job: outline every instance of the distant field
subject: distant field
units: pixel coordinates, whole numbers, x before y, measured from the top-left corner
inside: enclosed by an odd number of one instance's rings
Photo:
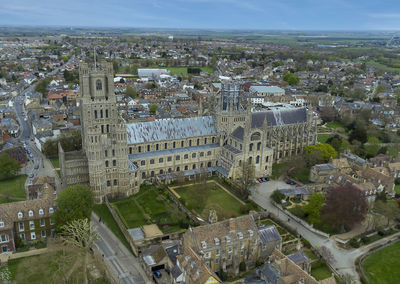
[[[378,62],[371,60],[370,60],[366,62],[367,64],[368,65],[381,70],[385,71],[400,72],[400,68],[396,68],[388,66]]]
[[[400,251],[400,242],[397,243],[382,249],[368,256],[365,260],[362,265],[365,273],[368,278],[368,282],[372,284],[381,284],[400,283],[400,257],[399,259]]]
[[[167,67],[166,69],[170,71],[172,73],[170,74],[183,75],[187,75],[187,67]],[[213,68],[209,67],[199,67],[203,72],[212,73],[214,72]]]

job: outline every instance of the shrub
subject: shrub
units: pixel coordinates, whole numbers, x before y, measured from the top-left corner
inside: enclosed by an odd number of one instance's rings
[[[285,195],[278,190],[276,190],[270,195],[272,196],[270,196],[272,200],[279,204],[281,204],[282,201],[285,197]]]
[[[369,237],[365,236],[361,237],[361,242],[365,244],[369,242],[370,241]]]
[[[385,236],[385,231],[379,230],[378,233],[379,236]]]
[[[219,273],[219,275],[222,281],[226,281],[228,278],[228,277],[227,273],[222,270],[220,270]]]
[[[310,248],[312,247],[310,242],[304,238],[301,238],[302,242],[306,248],[312,249]]]
[[[300,218],[304,218],[305,216],[305,214],[301,206],[297,205],[296,206],[289,209],[290,212],[296,216]]]
[[[354,248],[358,248],[360,247],[360,243],[354,238],[352,238],[351,240],[350,238],[349,245]]]

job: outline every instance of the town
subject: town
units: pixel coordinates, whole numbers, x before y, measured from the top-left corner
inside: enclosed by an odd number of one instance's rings
[[[400,249],[400,77],[399,37],[390,35],[341,35],[331,33],[332,41],[306,33],[302,36],[276,33],[273,37],[259,38],[241,34],[199,35],[191,31],[135,32],[94,29],[14,29],[0,28],[0,282],[9,283],[378,283],[396,283],[400,280],[398,256]]]

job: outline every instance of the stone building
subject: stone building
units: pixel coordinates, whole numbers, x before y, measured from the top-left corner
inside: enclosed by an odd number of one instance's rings
[[[251,103],[242,92],[239,83],[222,83],[220,92],[217,96],[217,102],[211,109],[208,116],[203,116],[179,119],[132,123],[127,124],[117,113],[112,71],[112,67],[108,62],[94,68],[83,62],[80,66],[80,76],[81,96],[80,101],[82,128],[83,156],[74,155],[60,151],[60,166],[64,186],[87,180],[94,191],[96,203],[102,202],[104,196],[127,196],[138,191],[143,180],[168,182],[178,178],[191,179],[198,175],[209,175],[218,174],[235,182],[241,182],[245,176],[258,177],[271,175],[272,171],[272,164],[289,158],[302,152],[304,146],[316,143],[317,133],[316,122],[311,111],[305,108],[285,107],[271,107],[259,110],[252,109]]]

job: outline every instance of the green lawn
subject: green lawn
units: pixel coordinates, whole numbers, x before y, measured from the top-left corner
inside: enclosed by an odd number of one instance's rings
[[[20,175],[16,177],[11,179],[0,181],[0,203],[4,203],[7,202],[7,196],[12,197],[22,198],[26,198],[26,193],[24,185],[27,178],[27,175]]]
[[[119,214],[128,228],[132,228],[139,227],[146,224],[157,224],[164,233],[171,233],[187,227],[189,225],[189,221],[186,215],[181,211],[177,207],[167,196],[168,192],[156,188],[151,186],[142,186],[140,192],[137,194],[125,199],[115,201],[112,204],[117,210]]]
[[[395,188],[394,189],[396,193],[400,194],[400,185],[395,185]]]
[[[55,158],[51,158],[49,159],[51,162],[54,168],[57,169],[60,167],[59,164],[59,158],[57,157]]]
[[[93,210],[97,215],[97,216],[101,217],[103,221],[106,225],[120,240],[128,249],[131,249],[129,244],[127,240],[125,238],[122,232],[115,221],[110,212],[105,204],[98,204],[94,205]]]
[[[340,128],[344,128],[344,125],[341,123],[337,121],[332,121],[334,122],[327,122],[325,125],[326,127],[334,129]]]
[[[320,261],[314,262],[311,267],[311,275],[317,280],[322,280],[328,278],[332,276],[332,272],[330,270],[323,262]]]
[[[222,189],[215,183],[209,183],[207,184],[199,184],[187,186],[175,189],[176,192],[180,195],[188,209],[195,212],[200,215],[203,219],[208,220],[210,209],[215,209],[219,220],[221,220],[241,215],[240,208],[243,205],[237,200]]]
[[[167,67],[166,69],[170,71],[171,74],[182,75],[188,75],[187,71],[187,67]],[[201,71],[209,73],[213,73],[214,71],[212,67],[198,67],[202,70]]]
[[[318,134],[318,135],[317,139],[319,143],[326,143],[326,142],[329,138],[331,135],[332,134]]]
[[[400,283],[400,257],[399,259],[400,251],[400,242],[397,243],[382,249],[368,256],[365,260],[362,265],[365,273],[368,278],[370,284],[378,284]]]

